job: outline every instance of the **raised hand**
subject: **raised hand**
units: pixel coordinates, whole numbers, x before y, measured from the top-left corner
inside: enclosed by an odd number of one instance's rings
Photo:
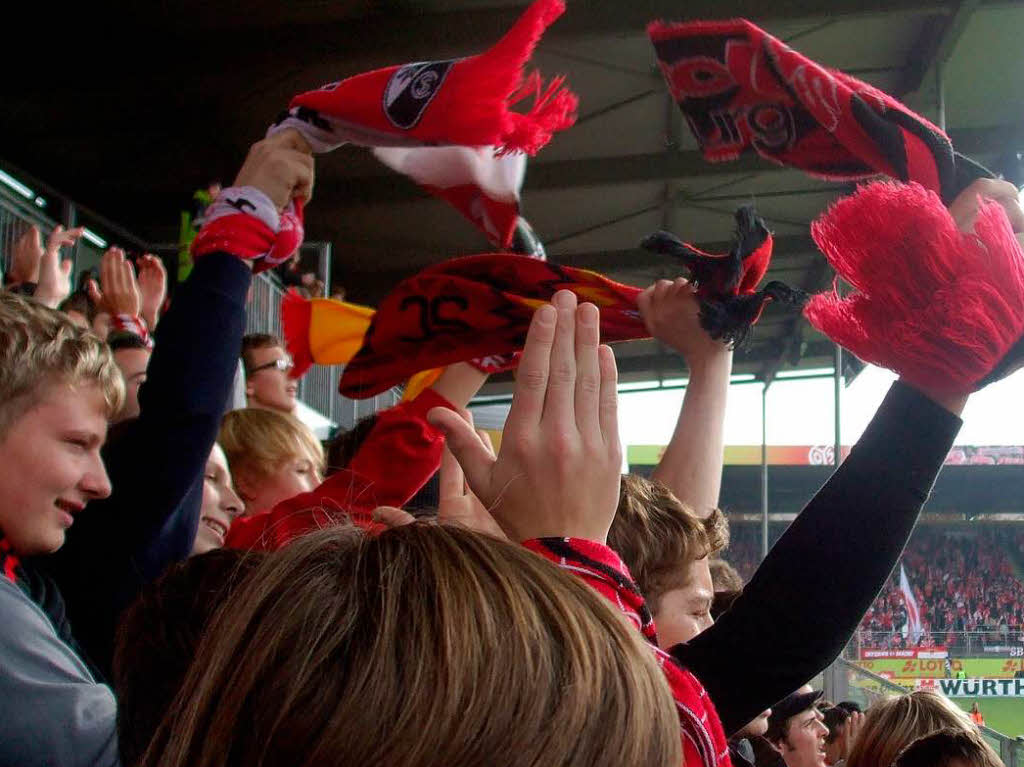
[[[39,278],[40,264],[44,252],[39,228],[33,224],[18,237],[13,244],[10,268],[7,278],[8,283],[36,283]]]
[[[141,301],[141,315],[147,324],[150,331],[154,330],[159,319],[159,313],[167,294],[167,272],[162,260],[153,254],[145,254],[138,261],[139,268],[137,278],[138,287]]]
[[[966,232],[973,231],[982,201],[991,200],[999,203],[1004,209],[1014,232],[1018,234],[1024,233],[1024,209],[1021,205],[1017,188],[1012,183],[997,179],[977,179],[960,193],[949,206],[949,211],[960,230]]]
[[[101,261],[99,286],[94,280],[90,280],[87,288],[91,299],[102,312],[106,312],[112,316],[123,315],[138,317],[141,311],[141,295],[132,264],[126,258],[122,248],[112,247],[105,252]]]
[[[617,506],[621,465],[617,418],[616,369],[611,348],[599,345],[599,313],[592,304],[577,305],[575,294],[561,290],[553,299],[554,306],[544,305],[533,316],[519,368],[514,396],[497,458],[491,455],[483,441],[463,418],[448,409],[435,408],[427,418],[446,433],[449,448],[464,470],[469,486],[511,539],[520,541],[540,537],[574,537],[604,542]]]
[[[48,237],[45,249],[40,260],[37,286],[35,293],[36,300],[55,309],[71,292],[71,282],[70,277],[73,264],[71,260],[61,260],[61,247],[74,245],[85,230],[81,227],[65,230],[63,226],[57,225]]]
[[[710,337],[700,324],[700,306],[695,289],[684,277],[673,280],[659,280],[638,295],[637,304],[648,331],[652,336],[681,354],[691,368],[710,358],[726,356],[730,353],[727,345]]]
[[[314,164],[311,147],[297,131],[291,129],[282,131],[252,145],[246,158],[234,182],[235,187],[250,186],[260,188],[281,211],[294,197],[310,201],[314,184]]]

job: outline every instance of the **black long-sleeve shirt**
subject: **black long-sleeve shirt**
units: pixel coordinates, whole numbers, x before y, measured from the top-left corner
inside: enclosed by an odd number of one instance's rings
[[[118,615],[137,595],[142,586],[159,576],[169,564],[189,557],[198,525],[205,467],[232,387],[245,324],[245,302],[252,275],[248,266],[232,255],[217,253],[199,259],[188,281],[177,291],[173,304],[156,331],[156,344],[140,394],[140,417],[115,427],[102,454],[113,487],[110,498],[91,502],[76,518],[60,551],[39,561],[52,576],[63,594],[75,639],[102,673],[109,674]]]
[[[671,650],[672,655],[701,680],[713,700],[727,733],[733,733],[828,666],[838,656],[891,573],[902,552],[962,421],[909,386],[896,382],[849,456],[788,528],[733,605],[707,631]]]

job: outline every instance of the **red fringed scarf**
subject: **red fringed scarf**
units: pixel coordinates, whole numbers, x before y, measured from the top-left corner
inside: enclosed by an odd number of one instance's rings
[[[498,247],[511,248],[519,212],[519,194],[525,157],[505,157],[511,153],[536,154],[556,133],[573,125],[578,100],[558,76],[545,85],[537,72],[523,78],[523,69],[544,30],[565,11],[563,0],[536,0],[492,49],[468,58],[393,66],[358,75],[296,96],[267,135],[291,128],[298,130],[317,153],[331,151],[346,143],[382,148],[405,147],[404,151],[381,149],[377,155],[388,166],[403,172],[459,210]],[[258,272],[290,258],[303,239],[302,207],[289,206],[278,218],[258,214],[258,196],[251,190],[233,189],[220,193],[191,249],[195,257],[224,248],[245,258],[259,258]],[[511,107],[532,97],[534,102],[526,113],[512,112]],[[232,211],[225,208],[228,191],[244,204]]]
[[[827,69],[797,52],[748,21],[741,19],[721,22],[653,23],[647,27],[665,80],[708,160],[715,162],[731,160],[751,149],[767,159],[828,179],[857,180],[881,173],[902,181],[915,181],[939,193],[947,204],[974,179],[992,174],[955,153],[945,133],[882,91],[841,72]]]

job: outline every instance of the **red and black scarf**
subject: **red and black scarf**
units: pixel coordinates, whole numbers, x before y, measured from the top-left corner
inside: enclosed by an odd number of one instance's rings
[[[668,87],[709,161],[718,162],[737,158],[746,151],[754,151],[768,159],[826,179],[857,180],[880,174],[905,182],[914,181],[938,193],[947,204],[974,179],[993,175],[954,151],[949,139],[941,130],[887,94],[847,74],[820,66],[745,19],[718,22],[652,23],[647,29]]]

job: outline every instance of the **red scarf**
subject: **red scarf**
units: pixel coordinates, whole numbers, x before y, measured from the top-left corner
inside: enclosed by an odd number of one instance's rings
[[[601,336],[607,343],[648,336],[635,304],[641,289],[617,283],[594,272],[557,265],[524,256],[505,254],[491,254],[459,258],[433,265],[397,285],[380,304],[364,339],[362,347],[345,369],[339,391],[346,397],[365,398],[386,390],[420,371],[470,359],[512,353],[522,348],[533,311],[561,289],[570,289],[583,301],[595,302],[601,312]]]
[[[522,71],[543,31],[564,12],[563,0],[536,0],[496,45],[480,55],[446,61],[418,62],[371,71],[296,96],[267,135],[293,127],[300,132],[316,152],[328,152],[350,142],[369,147],[408,147],[405,153],[384,150],[378,154],[383,163],[400,170],[455,207],[481,229],[496,246],[509,248],[515,232],[523,159],[501,157],[511,152],[537,153],[555,133],[573,125],[578,100],[558,76],[545,85],[537,72],[524,79]],[[253,209],[240,207],[216,219],[209,215],[192,248],[195,257],[227,247],[242,257],[260,259],[256,272],[287,260],[302,241],[303,209],[291,206],[277,219],[256,215],[257,197],[250,193],[243,198]],[[534,101],[526,113],[514,112],[510,107],[532,97]],[[438,147],[459,148],[439,153]]]
[[[822,67],[744,19],[724,22],[654,23],[647,28],[668,86],[709,161],[725,161],[751,150],[771,160],[824,178],[854,180],[882,173],[907,185],[873,184],[842,201],[812,226],[812,236],[835,269],[856,291],[841,299],[836,293],[814,297],[804,312],[812,326],[865,360],[892,369],[917,386],[962,395],[1010,373],[1024,362],[1024,256],[1000,208],[988,204],[972,234],[959,233],[945,206],[975,179],[993,174],[954,151],[947,135],[888,95],[844,73]]]
[[[881,173],[902,181],[915,181],[937,192],[947,204],[975,178],[992,174],[953,151],[950,141],[941,130],[888,95],[849,75],[820,66],[748,21],[741,19],[721,22],[653,23],[647,27],[666,81],[708,160],[715,162],[730,160],[751,149],[767,159],[828,179],[857,180]]]

